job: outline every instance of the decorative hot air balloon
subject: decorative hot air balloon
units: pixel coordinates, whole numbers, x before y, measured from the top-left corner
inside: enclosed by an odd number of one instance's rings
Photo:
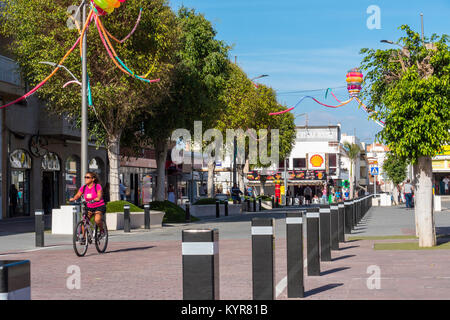
[[[347,73],[347,77],[346,82],[347,80],[347,87],[350,97],[357,97],[359,94],[361,90],[361,85],[363,81],[363,75],[360,71],[359,68],[353,68]]]
[[[91,1],[96,12],[99,16],[102,16],[113,12],[115,8],[116,8],[120,7],[121,3],[125,2],[127,0],[91,0]]]

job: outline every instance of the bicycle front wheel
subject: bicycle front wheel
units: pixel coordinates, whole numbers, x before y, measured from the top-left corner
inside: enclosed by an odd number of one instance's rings
[[[103,221],[103,230],[102,234],[98,225],[95,225],[95,244],[96,248],[99,253],[104,253],[106,250],[108,243],[108,231],[107,226],[105,221]]]
[[[86,226],[84,226],[86,236],[84,238],[83,233],[82,226],[84,225],[83,221],[79,221],[75,227],[74,229],[73,236],[73,247],[75,252],[77,256],[81,257],[85,255],[87,251],[88,247],[87,235],[88,231]]]

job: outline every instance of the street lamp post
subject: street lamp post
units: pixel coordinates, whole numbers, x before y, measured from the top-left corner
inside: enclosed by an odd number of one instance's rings
[[[84,33],[82,41],[82,93],[82,106],[81,115],[82,119],[81,128],[81,177],[85,177],[84,176],[88,170],[88,128],[87,115],[88,117],[87,108],[87,45],[87,33]],[[89,5],[85,2],[83,5],[83,10],[82,17],[83,21],[82,25],[84,26],[86,23],[86,6]]]

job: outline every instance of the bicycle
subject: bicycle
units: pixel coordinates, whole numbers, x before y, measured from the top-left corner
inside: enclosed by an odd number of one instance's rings
[[[95,228],[91,223],[90,219],[88,217],[88,212],[87,203],[82,197],[82,218],[76,225],[74,229],[73,236],[73,247],[75,252],[77,256],[81,257],[85,255],[87,251],[89,245],[94,239],[95,246],[99,254],[100,253],[104,253],[106,250],[108,242],[108,232],[106,222],[103,218],[103,232],[100,232],[98,225],[94,222]]]

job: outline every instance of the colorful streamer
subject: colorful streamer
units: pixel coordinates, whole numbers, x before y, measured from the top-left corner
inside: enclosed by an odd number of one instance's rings
[[[105,29],[106,33],[114,40],[119,43],[122,44],[131,37],[131,36],[136,30],[139,24],[141,19],[142,9],[143,8],[141,8],[136,22],[134,27],[132,30],[123,40],[119,40],[110,34],[108,30],[107,31],[105,27]]]
[[[326,107],[333,108],[338,108],[343,106],[349,103],[354,99],[353,97],[348,100],[343,102],[339,105],[335,106],[327,105],[322,103],[313,97],[311,96],[303,96],[298,103],[293,107],[283,111],[273,113],[269,113],[269,115],[278,115],[286,113],[293,110],[294,109],[305,99],[308,98],[314,100],[315,102],[320,104]]]

